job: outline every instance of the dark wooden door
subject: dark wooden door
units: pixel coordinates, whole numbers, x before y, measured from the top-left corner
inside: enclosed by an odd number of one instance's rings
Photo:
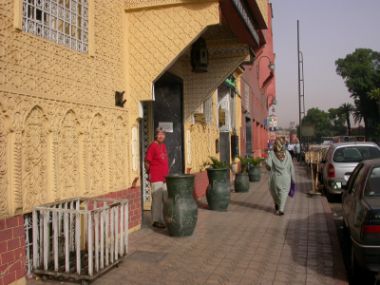
[[[153,104],[154,129],[161,125],[173,130],[171,132],[167,132],[165,143],[167,147],[169,159],[170,173],[184,173],[183,137],[183,83],[181,79],[173,75],[166,73],[155,84],[155,100]]]
[[[251,119],[247,117],[246,117],[245,121],[246,131],[246,155],[253,155],[252,152],[252,126]]]
[[[230,139],[229,132],[220,132],[220,139],[219,137],[220,145],[220,160],[226,163],[228,164],[226,165],[230,165]]]

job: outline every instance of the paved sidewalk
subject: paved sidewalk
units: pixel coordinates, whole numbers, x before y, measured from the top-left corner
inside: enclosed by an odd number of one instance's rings
[[[252,184],[250,193],[232,193],[231,202],[228,212],[217,212],[200,209],[197,226],[193,236],[185,238],[173,238],[168,236],[165,231],[154,231],[148,227],[130,235],[130,252],[120,267],[111,270],[92,284],[179,284],[184,285],[207,284],[293,284],[347,284],[343,262],[332,216],[324,197],[309,197],[306,193],[311,187],[305,171],[302,167],[297,166],[298,190],[294,198],[289,198],[286,211],[284,216],[274,216],[273,204],[267,187],[267,175],[263,176],[261,182]],[[48,282],[29,281],[28,284],[47,284]]]

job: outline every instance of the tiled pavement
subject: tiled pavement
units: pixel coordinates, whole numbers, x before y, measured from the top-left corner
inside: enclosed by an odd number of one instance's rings
[[[309,197],[306,193],[311,187],[304,168],[297,166],[298,190],[294,198],[289,198],[285,215],[281,217],[274,215],[272,201],[268,190],[266,173],[260,183],[252,183],[250,193],[232,193],[230,208],[227,212],[217,212],[200,209],[197,226],[193,236],[185,238],[170,238],[165,231],[154,231],[148,227],[130,235],[130,252],[119,267],[111,270],[92,284],[183,284],[264,284],[347,284],[345,271],[331,213],[324,197]],[[29,281],[30,284],[47,284],[48,282]]]

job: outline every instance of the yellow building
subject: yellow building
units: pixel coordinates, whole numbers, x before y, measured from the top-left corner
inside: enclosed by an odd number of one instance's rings
[[[248,7],[240,0],[158,0],[154,1],[142,0],[0,0],[0,245],[19,239],[19,247],[0,251],[0,258],[13,251],[14,258],[0,261],[0,269],[20,261],[17,270],[0,274],[0,283],[23,282],[25,274],[21,260],[26,255],[15,253],[26,247],[23,235],[9,237],[6,233],[23,225],[23,215],[30,213],[33,207],[49,202],[76,197],[127,197],[130,203],[130,230],[138,229],[141,223],[141,196],[149,206],[149,190],[141,163],[145,148],[152,139],[153,128],[160,125],[168,129],[168,149],[173,171],[196,173],[200,188],[205,177],[200,168],[209,155],[217,156],[217,142],[219,135],[217,101],[217,87],[243,63],[252,61],[255,51],[263,45],[260,29],[265,29],[267,1],[250,1]],[[208,72],[198,72],[199,65]]]

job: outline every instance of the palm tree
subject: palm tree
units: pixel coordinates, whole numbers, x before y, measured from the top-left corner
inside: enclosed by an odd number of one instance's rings
[[[350,117],[351,113],[355,111],[355,109],[353,105],[349,103],[343,103],[338,109],[340,114],[341,114],[345,117],[347,125],[347,133],[349,137],[351,134],[351,124]]]

